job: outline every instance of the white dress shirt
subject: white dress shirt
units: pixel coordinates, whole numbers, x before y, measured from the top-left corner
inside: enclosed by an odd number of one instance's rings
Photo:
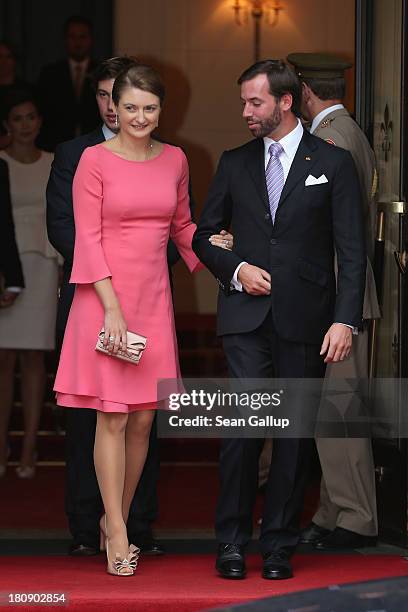
[[[298,118],[298,122],[295,128],[279,141],[279,144],[283,147],[283,151],[279,157],[279,159],[282,165],[284,174],[285,183],[291,166],[304,132],[303,126]],[[265,163],[265,170],[266,170],[270,157],[269,149],[270,145],[278,142],[268,137],[264,137]]]
[[[318,126],[324,119],[327,115],[335,111],[336,110],[344,109],[345,108],[343,104],[339,103],[331,106],[323,110],[314,118],[310,127],[310,133],[314,134],[314,132]]]
[[[105,140],[109,140],[116,136],[116,134],[104,123],[102,127],[102,131],[105,138]]]
[[[298,118],[297,126],[279,141],[279,144],[284,148],[279,158],[283,168],[285,183],[291,166],[304,132],[303,126]],[[232,288],[241,291],[243,290],[241,282],[238,279],[238,273],[240,269],[246,262],[241,262],[237,267],[232,278],[231,283]],[[268,137],[264,137],[264,147],[265,167],[265,171],[269,162],[270,156],[269,148],[272,143],[278,142]]]

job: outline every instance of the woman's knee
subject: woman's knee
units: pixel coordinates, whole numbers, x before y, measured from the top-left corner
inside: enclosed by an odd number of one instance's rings
[[[149,438],[152,425],[154,417],[155,416],[154,411],[144,411],[146,412],[135,413],[130,416],[128,423],[127,430],[127,434],[142,440]]]
[[[128,415],[119,413],[98,413],[98,427],[101,427],[113,435],[118,435],[124,433],[126,429],[128,421]]]

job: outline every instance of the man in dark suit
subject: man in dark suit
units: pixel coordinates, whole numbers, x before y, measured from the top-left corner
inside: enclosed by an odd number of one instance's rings
[[[64,27],[64,39],[68,57],[47,66],[42,70],[37,85],[38,98],[43,118],[43,124],[39,140],[41,147],[50,151],[54,151],[57,144],[93,130],[99,125],[100,119],[91,80],[91,75],[96,65],[91,57],[92,43],[92,25],[86,18],[79,16],[74,16],[68,19]]]
[[[7,307],[12,305],[24,286],[23,274],[16,242],[9,189],[9,180],[7,163],[3,160],[0,160],[0,276],[3,278],[0,286],[0,307]]]
[[[57,345],[61,346],[67,320],[76,286],[68,283],[71,274],[75,236],[75,230],[72,199],[72,181],[83,150],[114,136],[117,129],[116,116],[111,97],[114,80],[119,73],[135,61],[128,57],[116,57],[102,62],[95,71],[94,82],[102,126],[90,133],[59,145],[56,150],[47,190],[47,225],[49,240],[64,257],[64,273],[57,316]],[[98,547],[99,521],[102,511],[102,503],[94,469],[93,454],[96,420],[95,410],[86,409],[66,409],[67,470],[65,507],[73,540],[70,549],[70,554],[81,556],[95,554]],[[144,469],[130,511],[128,522],[128,533],[129,541],[138,545],[145,554],[163,555],[163,549],[152,536],[151,525],[157,515],[157,498],[156,491],[159,472],[159,451],[155,424],[151,432],[149,450]],[[168,261],[170,266],[178,261],[179,255],[173,243],[168,244]]]
[[[361,324],[366,265],[360,192],[356,169],[349,153],[305,132],[297,116],[300,103],[300,87],[297,77],[283,61],[265,60],[252,66],[239,77],[243,115],[255,139],[239,148],[223,153],[193,242],[194,250],[217,279],[221,287],[218,305],[218,333],[222,336],[231,378],[323,378],[326,363],[342,361],[350,353],[353,330]],[[273,455],[266,488],[260,543],[264,561],[262,576],[268,579],[283,579],[293,576],[290,559],[300,538],[299,522],[307,473],[306,467],[313,447],[313,439],[276,438],[273,443]],[[252,511],[257,491],[258,461],[263,439],[224,439],[222,445],[220,463],[221,486],[216,515],[216,530],[219,546],[216,566],[221,576],[229,578],[245,577],[244,547],[252,536]],[[232,252],[210,244],[209,238],[229,226],[234,236]],[[334,245],[338,253],[339,271],[337,295],[334,268]]]

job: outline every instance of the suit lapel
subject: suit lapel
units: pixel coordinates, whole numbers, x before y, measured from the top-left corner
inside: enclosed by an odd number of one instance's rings
[[[313,138],[305,130],[294,158],[284,186],[279,203],[278,211],[297,184],[309,174],[314,165],[317,160],[316,153],[316,147],[313,141]]]
[[[301,180],[307,177],[317,160],[316,151],[316,146],[311,135],[305,129],[297,151],[294,158],[281,195],[277,215],[279,209],[296,186]],[[260,198],[265,208],[269,211],[269,200],[266,183],[265,168],[265,164],[264,143],[263,139],[259,138],[254,141],[254,148],[248,151],[246,166]]]
[[[252,148],[248,153],[246,163],[247,168],[250,175],[256,188],[260,198],[267,210],[269,210],[269,202],[266,184],[265,169],[264,142],[262,138],[259,138],[254,141],[254,146],[255,152]]]

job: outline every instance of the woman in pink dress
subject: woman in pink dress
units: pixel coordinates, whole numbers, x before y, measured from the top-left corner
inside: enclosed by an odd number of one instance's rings
[[[157,73],[148,66],[135,65],[120,75],[114,83],[113,93],[120,129],[117,137],[84,150],[72,185],[76,232],[75,250],[71,282],[77,285],[67,325],[55,385],[58,405],[69,407],[92,408],[98,410],[94,454],[95,468],[106,514],[101,520],[101,528],[107,539],[108,572],[117,575],[133,575],[139,551],[128,544],[126,529],[129,508],[141,474],[147,453],[150,430],[158,402],[157,383],[160,378],[175,378],[179,376],[178,358],[166,254],[169,237],[173,240],[191,272],[202,267],[190,246],[195,227],[191,220],[188,191],[188,165],[182,149],[152,140],[151,135],[157,126],[164,95],[163,86]],[[138,366],[114,357],[118,349],[126,345],[126,330],[147,336],[147,347]],[[111,356],[95,351],[96,340],[103,327]]]

